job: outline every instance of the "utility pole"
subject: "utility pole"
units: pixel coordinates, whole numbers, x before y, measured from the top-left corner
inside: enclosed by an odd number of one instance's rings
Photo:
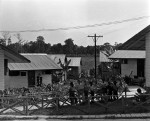
[[[87,37],[92,37],[93,41],[94,39],[95,47],[95,78],[96,80],[96,75],[97,73],[96,68],[97,70],[96,57],[96,41],[97,41],[99,37],[104,37],[102,36],[97,36],[95,33],[93,36],[89,36]]]

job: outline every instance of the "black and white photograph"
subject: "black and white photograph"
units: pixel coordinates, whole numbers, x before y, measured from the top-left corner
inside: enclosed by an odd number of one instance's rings
[[[114,120],[119,121],[150,121],[150,0],[0,0],[0,120],[5,121],[62,121],[74,120],[77,121],[110,121]]]

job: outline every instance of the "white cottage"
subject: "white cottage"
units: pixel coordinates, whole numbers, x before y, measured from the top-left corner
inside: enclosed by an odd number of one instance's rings
[[[47,54],[20,54],[32,62],[28,63],[10,63],[8,64],[9,72],[6,76],[5,83],[6,81],[6,88],[11,88],[16,87],[14,88],[23,87],[35,87],[33,86],[38,85],[38,81],[39,77],[42,79],[42,83],[47,84],[45,85],[52,83],[52,75],[53,71],[60,70],[61,70],[61,66],[60,68],[52,59],[47,56]]]
[[[115,59],[119,60],[119,61],[121,65],[121,75],[123,76],[127,75],[125,76],[130,76],[132,73],[132,76],[139,78],[140,77],[141,79],[141,77],[145,78],[145,51],[143,50],[119,50],[117,51],[108,58]]]
[[[6,47],[0,44],[0,90],[5,90],[3,89],[7,88],[7,84],[6,80],[8,73],[8,63],[29,63],[30,61],[23,56]]]
[[[146,86],[149,87],[150,87],[150,25],[148,26],[135,35],[123,44],[120,49],[123,50],[143,50],[141,51],[145,50],[145,60],[144,62],[140,62],[143,63],[144,69],[143,71],[145,72],[144,75],[146,79]],[[136,55],[138,56],[140,53],[137,52]],[[135,54],[130,55],[133,56],[135,56]],[[130,64],[130,66],[133,66],[133,64]],[[139,67],[138,65],[137,68]],[[143,61],[142,59],[141,61]]]

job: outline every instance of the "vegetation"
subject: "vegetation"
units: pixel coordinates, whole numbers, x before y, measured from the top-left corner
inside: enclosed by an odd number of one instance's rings
[[[60,43],[59,43],[52,45],[49,43],[45,43],[44,39],[45,40],[43,36],[38,36],[36,40],[34,41],[32,41],[24,40],[19,33],[15,34],[15,36],[18,40],[17,42],[13,43],[12,44],[12,40],[11,42],[12,37],[9,32],[4,32],[3,34],[2,32],[2,37],[0,39],[0,44],[2,44],[14,50],[19,53],[40,53],[57,54],[65,54],[73,56],[90,55],[94,55],[94,46],[89,46],[85,47],[83,46],[79,46],[75,44],[73,39],[69,38],[64,41],[64,45],[63,45]],[[97,55],[98,53],[99,55],[99,50],[109,50],[110,52],[110,48],[114,48],[112,49],[115,50],[123,44],[119,43],[121,44],[116,43],[113,45],[107,42],[102,45],[98,45],[96,48]]]

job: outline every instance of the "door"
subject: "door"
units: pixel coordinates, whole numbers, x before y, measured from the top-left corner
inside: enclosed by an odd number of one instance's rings
[[[28,71],[28,87],[34,87],[35,85],[35,71]]]
[[[137,76],[140,77],[144,77],[145,73],[144,70],[146,69],[144,68],[145,66],[144,67],[145,63],[144,59],[138,59],[137,62]]]

